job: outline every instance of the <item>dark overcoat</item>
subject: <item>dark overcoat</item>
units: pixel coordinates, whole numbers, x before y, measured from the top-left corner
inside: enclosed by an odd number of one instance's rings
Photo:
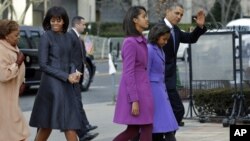
[[[30,126],[34,127],[43,128],[62,129],[60,130],[73,129],[80,129],[80,112],[78,107],[76,103],[77,99],[76,95],[80,93],[73,87],[75,86],[68,82],[68,77],[72,69],[76,68],[75,64],[72,63],[72,49],[75,45],[74,41],[69,33],[56,33],[52,31],[48,31],[43,34],[41,38],[38,52],[39,56],[39,62],[42,73],[41,81],[39,89],[37,93],[30,119]]]

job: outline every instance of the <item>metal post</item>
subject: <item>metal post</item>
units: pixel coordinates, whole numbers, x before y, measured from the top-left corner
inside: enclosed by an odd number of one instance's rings
[[[114,105],[116,101],[116,93],[115,88],[116,90],[115,85],[115,74],[114,72],[111,76],[112,84],[112,94],[113,92],[112,101],[112,105]]]
[[[110,72],[109,72],[111,75],[112,93],[112,104],[110,105],[114,105],[116,101],[116,95],[115,80],[115,76],[116,64],[115,66],[116,62],[116,58],[115,60],[116,57],[114,53],[113,47],[113,43],[111,41],[109,44],[109,67],[110,71],[109,69]]]
[[[193,102],[193,95],[192,82],[193,78],[192,73],[192,58],[191,49],[191,45],[190,43],[188,48],[189,64],[189,79],[190,77],[189,82],[190,89],[189,98],[189,102],[188,109],[186,114],[186,118],[189,114],[191,119],[192,117],[193,119],[193,111],[195,115],[198,116],[198,115],[195,109]]]

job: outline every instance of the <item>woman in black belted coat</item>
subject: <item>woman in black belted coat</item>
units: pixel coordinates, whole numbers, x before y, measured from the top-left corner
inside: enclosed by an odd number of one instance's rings
[[[76,103],[77,99],[76,95],[81,93],[76,88],[78,84],[80,78],[80,74],[76,72],[75,66],[72,62],[71,54],[75,45],[73,40],[67,32],[69,21],[67,14],[64,8],[60,7],[53,7],[49,9],[43,22],[43,27],[45,31],[41,38],[38,53],[39,51],[39,62],[42,73],[41,81],[40,85],[35,101],[30,120],[30,126],[39,128],[36,138],[36,141],[47,140],[53,128],[54,129],[58,129],[65,132],[66,137],[68,141],[77,141],[77,138],[75,130],[80,129],[81,122],[80,121],[80,112],[77,107]]]

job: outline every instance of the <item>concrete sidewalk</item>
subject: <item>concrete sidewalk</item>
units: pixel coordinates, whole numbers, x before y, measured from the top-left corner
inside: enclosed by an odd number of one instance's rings
[[[114,107],[115,106],[110,103],[99,103],[95,104],[92,104],[84,105],[88,118],[91,124],[96,125],[98,125],[98,128],[91,132],[99,132],[99,136],[92,140],[95,141],[112,141],[113,138],[119,133],[125,129],[125,126],[123,125],[114,124],[112,121],[114,112]],[[197,120],[189,119],[184,119],[185,125],[179,129],[176,135],[177,141],[229,141],[229,128],[224,128],[221,123],[201,123]],[[66,141],[66,140],[63,133],[59,132],[58,130],[54,130],[51,134],[48,141]],[[31,137],[30,135],[29,141],[34,141],[34,138],[36,133],[36,129],[34,128],[30,128],[31,132]],[[24,112],[24,114],[28,122],[31,112]],[[188,103],[184,103],[184,104],[186,108]]]

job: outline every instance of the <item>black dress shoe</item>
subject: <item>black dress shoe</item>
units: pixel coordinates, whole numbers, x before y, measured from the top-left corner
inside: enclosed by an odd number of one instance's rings
[[[92,125],[88,124],[90,125],[86,125],[87,131],[90,131],[95,129],[99,127],[98,126]]]
[[[81,139],[80,137],[79,141],[89,141],[93,139],[99,135],[99,133],[89,133],[85,134]]]
[[[177,125],[182,126],[184,126],[185,123],[182,121]]]

